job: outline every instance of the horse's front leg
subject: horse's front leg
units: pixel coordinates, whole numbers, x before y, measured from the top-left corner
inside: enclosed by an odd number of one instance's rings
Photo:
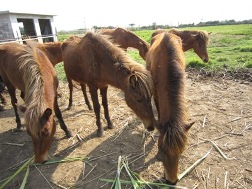
[[[8,88],[7,86],[9,94],[11,98],[11,103],[14,109],[14,111],[15,113],[17,126],[16,131],[21,131],[21,126],[22,128],[21,121],[21,120],[18,113],[17,106],[16,90],[15,88],[10,87]]]
[[[66,137],[69,138],[72,136],[71,132],[69,131],[63,119],[62,114],[59,108],[57,99],[57,95],[56,95],[54,104],[54,108],[55,114],[59,122],[61,128],[65,133]]]
[[[81,84],[80,83],[81,87],[84,97],[85,102],[87,105],[89,110],[92,110],[92,107],[89,101],[86,90],[86,84]]]
[[[89,86],[89,92],[90,92],[93,104],[94,112],[95,110],[96,120],[96,124],[98,128],[97,132],[97,136],[99,137],[103,136],[104,131],[102,125],[101,126],[100,113],[100,106],[98,96],[97,90],[98,90],[97,88],[93,86]]]
[[[1,92],[0,93],[0,97],[2,105],[3,104],[7,104],[6,98],[3,96]],[[4,111],[4,107],[0,105],[0,111]]]
[[[102,98],[102,103],[104,110],[105,118],[107,122],[108,129],[110,129],[114,128],[114,127],[109,115],[108,105],[107,96],[107,92],[108,86],[104,88],[99,89],[101,90],[100,91]]]
[[[5,97],[3,95],[1,91],[0,93],[0,97],[2,105],[3,104],[7,104],[7,101]]]

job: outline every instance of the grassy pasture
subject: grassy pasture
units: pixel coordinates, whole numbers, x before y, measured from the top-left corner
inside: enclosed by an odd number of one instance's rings
[[[183,30],[187,29],[194,30],[205,30],[209,32],[212,32],[210,36],[210,42],[208,48],[208,52],[210,61],[206,64],[191,50],[185,52],[186,62],[187,66],[197,68],[203,68],[216,71],[217,70],[225,68],[225,69],[232,70],[244,68],[252,68],[252,24],[245,24],[243,25],[233,25],[217,26],[199,27],[183,28]],[[143,30],[139,31],[135,31],[136,34],[148,42],[150,42],[151,35],[153,32],[153,30]],[[145,64],[145,61],[139,56],[138,51],[134,49],[130,49],[128,52],[131,57],[141,64]],[[65,79],[63,66],[61,63],[56,66],[57,71],[59,74],[59,79]],[[60,42],[67,38],[73,34],[58,35]]]
[[[208,47],[208,50],[210,61],[208,64],[204,64],[198,56],[191,50],[185,52],[187,66],[198,67],[203,67],[208,68],[214,70],[224,67],[228,69],[247,68],[252,68],[252,26],[250,23],[245,25],[235,25],[217,26],[201,27],[183,28],[183,30],[187,29],[194,30],[205,30],[209,32],[212,32],[210,36],[210,43]],[[150,37],[153,31],[154,30],[146,30],[144,31],[136,31],[137,36],[138,35],[150,43]]]

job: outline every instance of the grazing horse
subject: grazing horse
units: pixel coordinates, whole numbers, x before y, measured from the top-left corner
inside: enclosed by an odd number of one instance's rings
[[[17,109],[16,88],[24,92],[24,100],[26,105],[25,112],[25,119],[28,133],[32,138],[35,156],[35,161],[40,163],[46,161],[49,148],[56,129],[53,117],[53,110],[58,119],[61,127],[64,130],[67,137],[71,137],[71,134],[64,122],[57,101],[57,94],[58,80],[56,76],[56,73],[50,61],[44,53],[33,45],[23,45],[16,43],[11,43],[0,46],[0,74],[7,87],[16,116],[17,130],[21,130],[21,121]]]
[[[102,98],[102,103],[104,110],[105,117],[109,129],[114,128],[110,118],[108,109],[107,94],[108,85],[111,85],[122,90],[125,94],[125,100],[127,104],[143,122],[145,128],[150,131],[154,129],[156,125],[156,121],[154,117],[151,104],[151,100],[153,89],[153,81],[149,72],[145,67],[131,59],[123,50],[115,45],[106,38],[106,36],[96,33],[89,32],[80,40],[65,41],[62,46],[63,58],[65,72],[68,80],[73,80],[79,83],[88,85],[91,96],[96,117],[96,124],[98,128],[97,133],[98,137],[103,135],[103,128],[100,119],[100,106],[97,91],[99,88]]]
[[[183,49],[184,52],[190,49],[193,49],[196,54],[203,60],[203,62],[207,63],[209,60],[207,49],[207,45],[209,44],[209,35],[212,33],[202,30],[203,31],[190,30],[186,30],[170,29],[172,30],[156,29],[152,35],[152,37],[153,37],[158,34],[165,32],[173,33],[174,34],[178,36],[182,39],[183,47],[182,45]]]
[[[139,50],[139,54],[145,61],[145,57],[149,49],[149,44],[145,41],[139,37],[134,33],[131,31],[119,27],[115,29],[104,29],[100,30],[101,33],[106,35],[110,36],[110,37],[114,43],[118,44],[120,47],[126,50],[127,50],[128,47],[132,47]]]
[[[155,88],[154,93],[154,99],[158,113],[158,125],[157,127],[160,134],[158,141],[159,156],[164,166],[166,182],[170,184],[176,184],[178,178],[177,176],[179,159],[184,149],[187,142],[187,135],[188,131],[192,125],[187,123],[188,116],[187,115],[187,109],[185,95],[185,78],[186,80],[184,54],[182,48],[182,43],[179,37],[170,33],[164,32],[152,38],[151,42],[151,46],[146,58],[147,66],[147,70],[150,71],[153,78]]]

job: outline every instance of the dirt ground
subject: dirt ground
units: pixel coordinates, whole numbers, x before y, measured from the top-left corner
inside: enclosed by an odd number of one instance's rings
[[[110,188],[112,184],[99,180],[107,178],[114,179],[116,175],[118,156],[126,156],[131,170],[140,174],[145,181],[151,182],[162,177],[163,173],[162,163],[156,160],[158,132],[154,132],[144,140],[144,126],[126,104],[122,92],[109,86],[109,109],[115,128],[111,130],[106,130],[104,137],[100,138],[96,137],[95,115],[84,103],[82,94],[80,90],[74,88],[74,106],[72,110],[65,110],[68,103],[68,89],[66,83],[60,83],[60,90],[61,95],[59,102],[65,122],[75,136],[69,139],[65,138],[63,131],[58,127],[56,133],[55,138],[49,153],[52,159],[71,157],[88,157],[86,161],[77,161],[58,164],[30,166],[30,170],[27,183],[25,188],[29,189],[66,188],[83,188],[87,189]],[[211,149],[209,154],[200,165],[180,180],[176,185],[185,188],[197,188],[201,189],[224,188],[252,188],[252,83],[250,74],[240,77],[227,77],[228,74],[214,76],[210,74],[191,70],[187,72],[187,95],[190,114],[190,119],[196,122],[190,131],[189,138],[189,143],[180,160],[179,173],[181,173],[204,155]],[[5,107],[6,110],[0,113],[0,185],[17,170],[17,166],[33,156],[32,142],[26,131],[17,133],[12,131],[16,126],[13,110],[8,97],[8,103]],[[25,175],[25,170],[10,182],[5,188],[19,188]],[[130,180],[125,171],[122,169],[121,179]],[[213,143],[221,149],[222,154],[214,147]],[[123,185],[123,188],[130,188],[130,185]],[[23,123],[23,115],[21,114]]]

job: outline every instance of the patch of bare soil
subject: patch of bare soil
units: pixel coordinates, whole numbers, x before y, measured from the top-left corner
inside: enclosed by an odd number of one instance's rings
[[[49,153],[51,158],[85,156],[91,158],[84,162],[80,161],[58,164],[31,166],[26,189],[65,188],[83,188],[87,189],[110,188],[110,184],[100,181],[101,178],[107,178],[114,179],[116,175],[118,156],[127,156],[130,169],[140,174],[143,179],[151,182],[163,177],[163,165],[156,160],[158,132],[155,130],[144,142],[143,138],[144,128],[142,123],[125,103],[123,93],[117,89],[109,86],[109,109],[115,128],[111,130],[106,129],[106,123],[104,118],[103,123],[106,131],[104,137],[98,138],[96,132],[95,116],[93,111],[90,111],[84,103],[83,96],[80,90],[74,89],[74,106],[72,110],[65,110],[68,104],[68,91],[67,84],[61,82],[60,89],[61,96],[59,102],[65,122],[75,136],[69,139],[65,138],[64,133],[58,126],[54,141]],[[191,172],[179,181],[176,185],[188,188],[210,189],[215,188],[252,188],[252,161],[251,157],[252,149],[252,96],[251,75],[245,79],[223,76],[203,74],[194,70],[189,70],[187,80],[187,95],[190,114],[190,118],[196,122],[189,132],[189,143],[180,160],[179,173],[181,173],[212,149],[206,159]],[[16,171],[16,166],[33,156],[32,141],[26,131],[17,133],[12,131],[16,126],[13,110],[9,99],[4,111],[0,113],[0,179],[1,183]],[[25,172],[22,172],[9,183],[5,188],[20,188]],[[121,179],[129,180],[126,173],[122,171]],[[222,154],[214,147],[213,143],[221,149]],[[23,144],[20,147],[9,143]],[[123,185],[123,188],[130,188],[130,185]]]

